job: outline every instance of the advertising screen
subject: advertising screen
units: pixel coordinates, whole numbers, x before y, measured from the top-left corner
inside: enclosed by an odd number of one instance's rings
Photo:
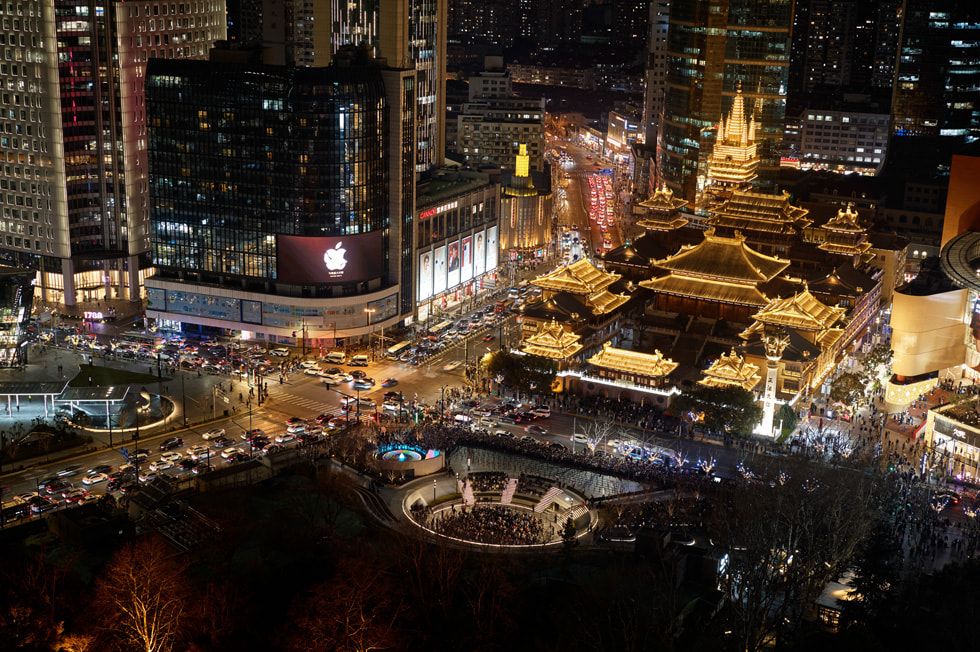
[[[493,271],[497,266],[497,227],[493,226],[487,230],[486,257],[486,271]]]
[[[447,275],[446,266],[446,247],[442,246],[434,249],[433,266],[434,273],[433,288],[433,294],[437,294],[446,290]]]
[[[383,272],[377,263],[382,257],[383,240],[381,230],[366,234],[335,237],[313,237],[277,235],[277,276],[282,281],[300,283],[344,283],[364,280],[378,276]]]
[[[473,275],[478,276],[482,274],[486,271],[485,260],[485,253],[486,249],[485,247],[486,233],[481,231],[474,235],[474,252]]]
[[[419,259],[418,271],[419,275],[418,282],[418,299],[420,302],[426,300],[432,296],[433,280],[433,252],[430,251],[420,254]]]
[[[459,241],[451,242],[447,245],[447,288],[453,288],[459,285],[460,281],[460,245]]]
[[[461,240],[461,273],[460,280],[464,283],[473,278],[473,236],[467,236]]]

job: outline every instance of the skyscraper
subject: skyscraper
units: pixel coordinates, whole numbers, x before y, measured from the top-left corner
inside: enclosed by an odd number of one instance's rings
[[[204,57],[213,43],[226,37],[224,0],[174,4],[154,1],[118,2],[56,0],[0,4],[6,42],[6,59],[0,66],[4,134],[0,138],[3,219],[0,223],[0,264],[39,271],[39,300],[74,307],[80,302],[94,304],[110,299],[139,300],[141,281],[150,266],[150,241],[144,89],[143,80],[149,58],[187,59]]]
[[[658,139],[658,132],[662,118],[666,76],[667,43],[670,9],[670,0],[651,0],[649,7],[649,21],[645,75],[645,93],[642,126],[645,142],[649,145],[654,145]]]
[[[706,172],[706,162],[714,127],[732,102],[739,82],[745,98],[746,116],[755,119],[760,158],[759,182],[762,189],[772,185],[778,167],[784,120],[790,49],[790,32],[793,0],[693,0],[671,4],[667,52],[667,75],[662,134],[661,171],[666,182],[684,199],[693,201]]]

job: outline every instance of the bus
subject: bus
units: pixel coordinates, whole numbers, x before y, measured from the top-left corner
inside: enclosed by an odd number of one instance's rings
[[[411,342],[407,341],[402,341],[397,344],[387,349],[386,357],[393,360],[398,358],[405,350],[411,346]]]
[[[453,321],[443,321],[428,330],[428,337],[431,339],[438,340],[448,333],[453,327]]]
[[[0,510],[0,522],[5,523],[29,517],[30,515],[30,503],[19,496],[14,496],[8,501],[3,501]]]

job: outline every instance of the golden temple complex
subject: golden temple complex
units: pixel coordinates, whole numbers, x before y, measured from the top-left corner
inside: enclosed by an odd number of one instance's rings
[[[740,189],[747,189],[757,177],[757,170],[761,161],[756,142],[756,130],[754,118],[745,119],[743,95],[739,84],[728,119],[722,118],[717,130],[717,140],[708,159],[708,172],[709,194],[715,195]]]
[[[526,353],[557,360],[564,360],[577,354],[583,347],[580,336],[565,329],[563,325],[554,320],[549,324],[543,326],[541,330],[525,340],[522,345],[522,350]]]
[[[621,278],[619,274],[609,273],[595,266],[591,261],[584,257],[576,261],[559,267],[555,270],[531,281],[532,284],[545,290],[556,292],[567,292],[575,294],[593,295],[604,290]]]
[[[823,227],[826,239],[816,247],[829,253],[859,257],[865,255],[872,246],[868,240],[867,227],[860,222],[859,216],[852,203],[839,210],[836,216],[826,222]]]
[[[594,355],[587,359],[588,363],[600,369],[600,376],[610,376],[620,380],[627,380],[640,385],[660,385],[664,379],[678,367],[678,363],[663,356],[659,350],[655,350],[653,354],[612,347],[610,342],[605,342],[600,350]]]
[[[733,349],[728,354],[722,353],[703,374],[703,378],[699,380],[699,384],[711,387],[738,386],[748,390],[754,389],[762,379],[757,373],[761,367],[749,363]]]
[[[776,195],[743,190],[734,190],[729,198],[714,208],[708,222],[718,234],[730,236],[737,232],[742,233],[753,246],[777,246],[786,247],[792,244],[812,221],[806,218],[808,210],[792,206],[788,192]]]
[[[645,218],[637,222],[638,226],[649,231],[674,231],[688,224],[689,220],[680,213],[681,209],[689,204],[686,200],[675,198],[671,189],[663,183],[650,198],[637,204],[637,207],[646,213]]]

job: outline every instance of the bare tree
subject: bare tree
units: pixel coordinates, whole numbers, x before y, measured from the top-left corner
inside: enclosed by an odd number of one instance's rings
[[[95,602],[104,614],[102,629],[112,637],[116,637],[147,652],[169,652],[180,634],[190,594],[185,581],[185,566],[158,537],[148,537],[125,546],[112,557],[97,580],[95,591]]]

